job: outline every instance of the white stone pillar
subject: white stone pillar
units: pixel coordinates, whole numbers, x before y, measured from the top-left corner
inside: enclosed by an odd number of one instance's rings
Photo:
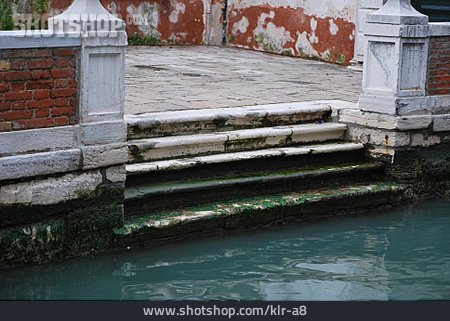
[[[383,0],[357,0],[356,8],[355,35],[354,42],[355,40],[354,56],[351,62],[352,66],[361,66],[362,71],[362,65],[364,58],[365,51],[365,47],[367,42],[364,33],[365,23],[367,15],[381,8],[383,4]]]
[[[127,38],[124,21],[119,19],[108,12],[98,0],[75,0],[71,6],[66,11],[59,15],[49,19],[49,25],[57,33],[68,33],[73,36],[80,36],[82,44],[78,80],[79,78],[79,102],[78,111],[80,127],[80,141],[83,151],[83,168],[87,169],[92,168],[123,164],[127,161],[126,134],[126,125],[124,121],[124,98],[125,50],[127,43]]]
[[[389,0],[382,8],[368,15],[365,28],[365,34],[368,42],[365,56],[363,80],[363,90],[359,100],[359,109],[366,111],[397,116],[410,115],[421,115],[430,113],[426,97],[426,80],[428,49],[428,34],[429,30],[428,17],[416,11],[411,5],[410,0]]]

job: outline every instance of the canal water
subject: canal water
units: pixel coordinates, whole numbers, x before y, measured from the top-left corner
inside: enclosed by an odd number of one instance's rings
[[[120,254],[71,260],[65,262],[5,271],[0,271],[0,299],[50,300],[61,299],[186,300],[424,300],[450,300],[450,201],[427,201],[412,205],[354,217],[343,217],[220,238],[185,242],[157,248],[135,249]]]

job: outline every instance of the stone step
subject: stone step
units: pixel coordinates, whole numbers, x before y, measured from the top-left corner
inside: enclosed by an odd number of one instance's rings
[[[327,118],[331,113],[331,107],[325,104],[314,102],[297,102],[295,103],[286,103],[215,109],[191,110],[176,111],[159,113],[149,113],[133,115],[129,114],[125,115],[125,120],[128,124],[128,139],[136,139],[166,136],[183,135],[217,132],[230,130],[298,124],[323,120]]]
[[[147,241],[152,246],[170,241],[221,234],[228,231],[249,229],[263,226],[302,221],[308,221],[330,216],[341,215],[378,207],[385,205],[397,204],[407,199],[407,194],[404,186],[395,183],[385,182],[377,182],[370,184],[347,185],[339,188],[312,190],[301,192],[291,192],[283,194],[261,196],[218,203],[214,202],[199,207],[185,208],[181,210],[167,211],[127,218],[123,227],[116,229],[114,240],[117,248],[124,248],[134,244],[147,245]]]
[[[287,126],[268,127],[251,129],[239,130],[209,134],[205,134],[151,138],[136,140],[132,140],[128,142],[129,152],[129,163],[178,158],[186,156],[203,155],[261,149],[265,148],[286,146],[305,143],[322,142],[343,139],[347,127],[345,124],[331,123],[323,123],[319,124],[306,124]]]
[[[314,188],[338,186],[345,183],[370,181],[382,177],[384,172],[384,165],[378,162],[367,162],[354,164],[343,164],[313,168],[281,170],[226,178],[185,180],[144,186],[130,187],[125,189],[125,215],[139,215],[167,209],[180,208],[207,203],[212,200],[216,201],[286,192],[296,190],[302,190]]]
[[[364,145],[360,143],[344,142],[327,143],[294,147],[284,147],[229,153],[221,153],[212,155],[165,160],[131,164],[126,164],[127,186],[132,186],[169,181],[187,179],[194,179],[218,177],[226,177],[246,173],[265,172],[269,170],[282,169],[304,168],[308,166],[320,166],[343,163],[359,162],[364,160]]]

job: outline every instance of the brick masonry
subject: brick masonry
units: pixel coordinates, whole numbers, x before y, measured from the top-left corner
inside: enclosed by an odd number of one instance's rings
[[[429,66],[428,67],[428,80],[427,87],[428,95],[446,95],[450,94],[450,36],[445,37],[434,37],[430,38]]]
[[[17,49],[0,51],[0,132],[71,125],[77,122],[76,112],[77,98],[77,71],[78,49],[72,48],[58,48],[56,49]]]

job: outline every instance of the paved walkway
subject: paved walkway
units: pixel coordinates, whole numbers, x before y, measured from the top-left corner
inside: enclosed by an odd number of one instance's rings
[[[336,99],[356,102],[360,92],[362,76],[360,72],[348,70],[344,67],[325,63],[246,50],[218,47],[197,46],[195,47],[129,47],[127,54],[126,89],[126,113],[138,114],[147,112],[232,107],[262,104]]]

